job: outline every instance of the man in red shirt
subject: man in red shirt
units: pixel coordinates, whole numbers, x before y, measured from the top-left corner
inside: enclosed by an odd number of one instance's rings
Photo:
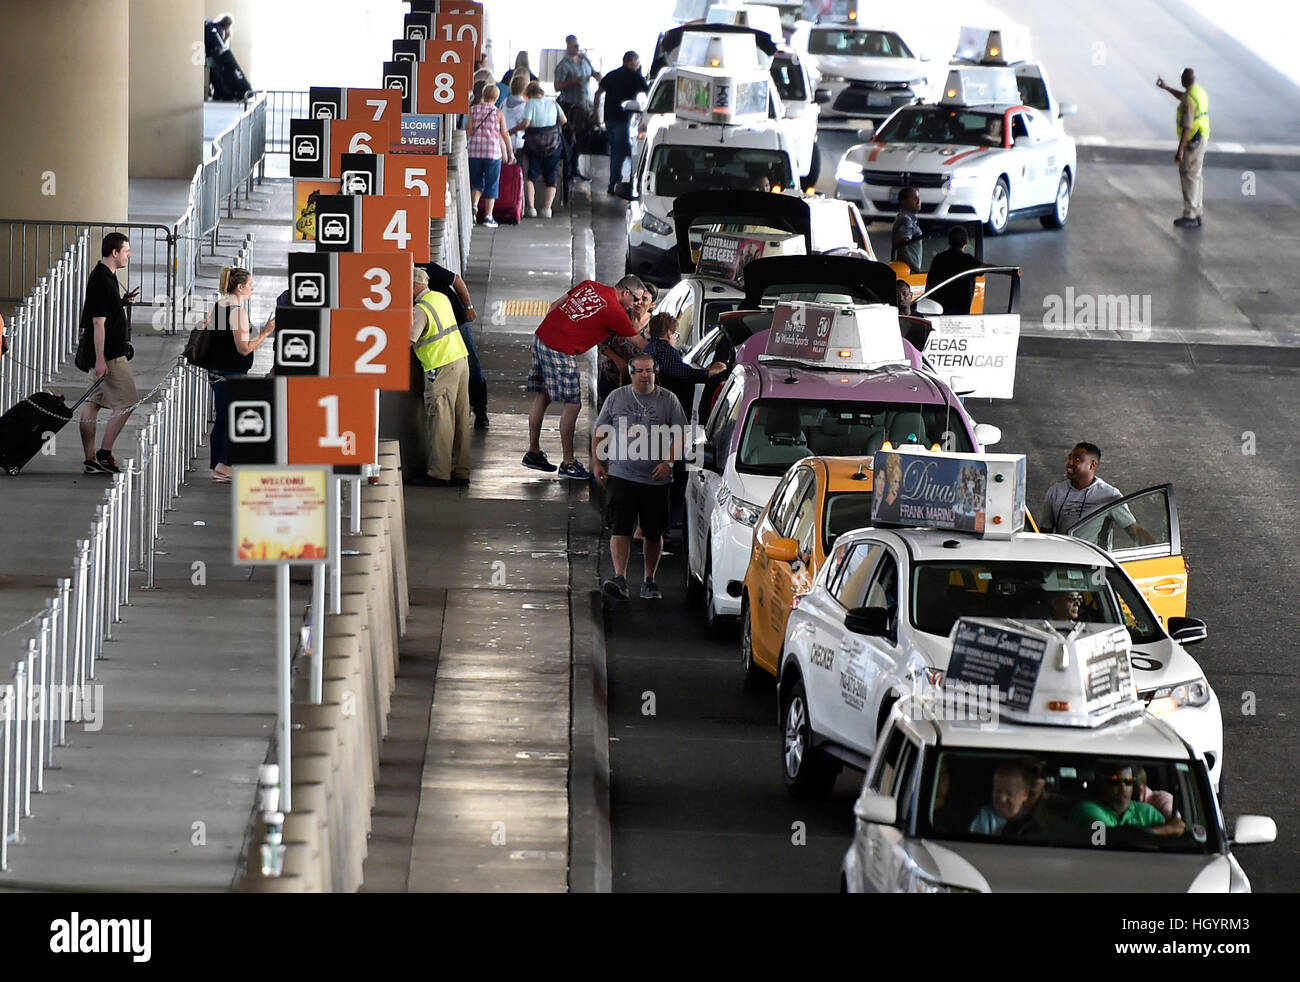
[[[553,401],[561,403],[561,437],[563,460],[558,470],[561,477],[586,481],[592,474],[574,458],[574,434],[581,405],[581,379],[576,357],[613,336],[627,337],[636,348],[644,348],[646,340],[639,335],[629,315],[641,296],[649,291],[637,276],[625,276],[613,287],[590,280],[583,281],[553,303],[534,336],[526,391],[535,393],[529,419],[529,449],[522,459],[523,466],[551,473],[557,469],[540,449],[541,426],[548,406]]]

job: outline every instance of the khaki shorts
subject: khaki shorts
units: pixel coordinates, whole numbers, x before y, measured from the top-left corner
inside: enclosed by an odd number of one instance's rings
[[[118,357],[107,361],[107,373],[103,384],[87,400],[86,404],[112,410],[131,409],[138,401],[137,391],[133,375],[126,357]],[[89,382],[93,384],[95,376],[93,370],[88,375]]]

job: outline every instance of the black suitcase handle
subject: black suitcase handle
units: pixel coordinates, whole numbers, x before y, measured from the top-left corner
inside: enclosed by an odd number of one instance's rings
[[[71,412],[75,412],[105,381],[106,375],[96,379],[90,386],[69,408]]]

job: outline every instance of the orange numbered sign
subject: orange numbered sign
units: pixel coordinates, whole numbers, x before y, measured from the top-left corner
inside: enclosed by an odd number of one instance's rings
[[[433,40],[440,41],[467,41],[473,43],[476,52],[481,51],[483,39],[483,9],[481,5],[464,3],[457,5],[450,5],[435,15],[435,20]]]
[[[450,41],[434,40],[426,43],[424,59],[420,63],[423,71],[431,70],[434,65],[446,66],[451,65],[473,64],[476,57],[475,45],[468,41]]]
[[[427,197],[430,203],[430,219],[446,218],[446,190],[448,174],[448,161],[446,157],[429,154],[412,154],[390,153],[385,156],[385,192],[394,195],[415,195]]]
[[[375,312],[401,311],[409,323],[413,305],[413,282],[412,257],[408,252],[395,253],[340,253],[338,270],[339,296],[339,307],[345,309],[358,309]]]
[[[379,389],[405,391],[410,385],[409,366],[411,312],[399,310],[372,312],[365,310],[335,310],[331,312],[330,331],[330,377],[356,376],[367,380]]]
[[[473,85],[473,59],[454,62],[439,62],[436,53],[431,57],[426,51],[426,60],[417,65],[415,112],[421,114],[456,114],[468,112]]]
[[[377,452],[377,416],[376,383],[367,377],[311,377],[299,376],[285,379],[287,387],[288,417],[287,451],[289,464],[354,465],[373,462]]]
[[[352,122],[386,123],[393,129],[399,128],[402,105],[401,92],[395,89],[381,88],[377,89],[357,88],[347,88],[346,93],[346,118]],[[384,148],[376,146],[371,148],[381,153]]]
[[[393,133],[400,133],[400,114],[388,119],[377,121],[364,118],[329,121],[330,131],[330,149],[331,167],[329,176],[338,176],[341,168],[341,156],[345,153],[383,153],[388,150],[393,140]]]
[[[362,252],[410,252],[417,263],[425,263],[430,261],[430,199],[417,196],[386,195],[362,197]]]

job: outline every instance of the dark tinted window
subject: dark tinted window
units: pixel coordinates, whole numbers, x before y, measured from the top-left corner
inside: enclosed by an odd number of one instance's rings
[[[777,57],[773,62],[770,73],[775,85],[777,92],[783,101],[805,101],[809,98],[800,69],[790,59]]]
[[[792,184],[787,154],[773,150],[728,147],[724,145],[695,146],[661,145],[655,149],[650,168],[655,177],[654,194],[664,197],[674,197],[691,191],[708,190],[754,190],[766,182],[768,188],[776,186],[787,188]]]

